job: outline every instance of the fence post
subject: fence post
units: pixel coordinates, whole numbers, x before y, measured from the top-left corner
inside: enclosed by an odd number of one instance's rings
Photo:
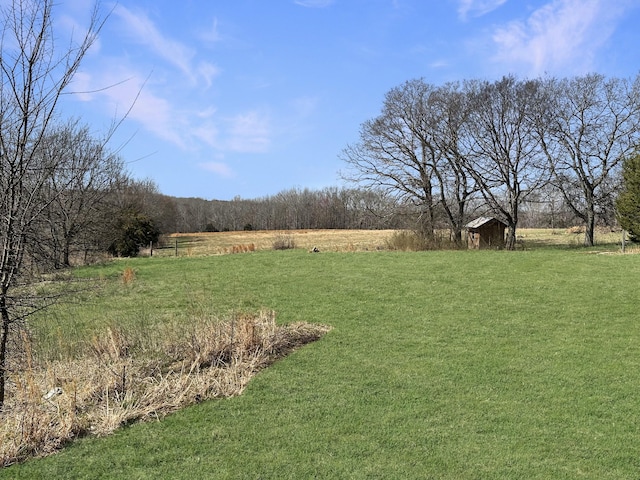
[[[177,258],[178,254],[178,240],[176,237],[175,244],[175,255]]]

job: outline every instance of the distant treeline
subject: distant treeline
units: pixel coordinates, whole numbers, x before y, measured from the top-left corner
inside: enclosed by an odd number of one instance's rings
[[[379,191],[353,188],[328,187],[320,190],[300,189],[289,189],[275,195],[252,199],[236,198],[232,200],[207,200],[200,198],[180,198],[154,194],[144,202],[157,222],[161,231],[165,233],[213,232],[220,231],[318,229],[413,229],[417,225],[420,210],[417,206],[403,203]],[[525,227],[562,228],[581,223],[557,194],[547,190],[531,197],[523,206],[521,225]],[[486,205],[479,199],[469,210],[469,220],[486,213]],[[443,213],[436,216],[438,227],[446,229],[448,225]],[[614,221],[612,214],[603,216],[604,220]]]

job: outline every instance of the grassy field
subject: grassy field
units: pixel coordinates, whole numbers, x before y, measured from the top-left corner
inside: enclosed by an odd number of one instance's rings
[[[215,255],[265,250],[271,250],[277,240],[284,237],[292,239],[297,248],[308,250],[317,247],[324,252],[349,251],[374,251],[386,248],[395,231],[391,230],[297,230],[293,231],[252,231],[176,234],[165,237],[162,248],[153,250],[153,256],[192,256]],[[547,247],[581,247],[585,234],[579,229],[518,229],[518,250]],[[621,233],[602,230],[597,232],[596,239],[600,249],[620,248]],[[148,255],[149,251],[145,249],[144,254]]]
[[[159,257],[124,260],[79,271],[79,275],[101,279],[101,293],[49,311],[36,325],[45,345],[63,344],[106,324],[121,323],[152,329],[156,322],[185,321],[214,312],[275,310],[281,323],[301,321],[333,325],[326,337],[303,348],[258,374],[240,397],[203,402],[157,422],[132,425],[107,438],[79,440],[57,455],[0,470],[0,478],[294,478],[527,478],[639,478],[640,412],[637,395],[640,384],[640,329],[638,322],[640,255],[599,255],[580,248],[539,248],[545,239],[531,237],[524,251],[373,252],[320,246],[321,254],[308,254],[306,249],[250,252],[240,255]],[[135,280],[126,284],[121,281],[124,268],[135,270]],[[610,243],[602,251],[614,252],[616,247]]]

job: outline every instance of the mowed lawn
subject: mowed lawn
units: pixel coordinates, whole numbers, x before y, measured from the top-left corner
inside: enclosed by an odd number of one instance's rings
[[[136,259],[80,271],[85,275],[103,277],[102,295],[48,314],[39,328],[69,339],[96,323],[133,322],[151,329],[156,321],[236,310],[274,309],[280,322],[308,321],[332,325],[334,329],[318,342],[310,344],[258,374],[241,397],[205,402],[158,421],[128,426],[108,438],[79,440],[57,455],[0,470],[0,478],[262,479],[355,478],[513,479],[640,478],[640,255],[596,254],[579,249],[508,252],[499,251],[308,253],[302,250],[255,252],[225,256]],[[126,266],[135,269],[135,281],[125,286],[119,277]]]

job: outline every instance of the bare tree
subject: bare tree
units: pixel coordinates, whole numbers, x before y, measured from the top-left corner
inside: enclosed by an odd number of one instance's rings
[[[432,119],[434,132],[433,137],[440,160],[434,165],[434,175],[436,176],[440,194],[440,203],[446,215],[455,241],[461,244],[462,238],[462,231],[466,222],[467,211],[470,201],[477,190],[476,183],[465,167],[467,165],[464,136],[470,112],[470,98],[457,83],[449,83],[437,89],[430,97],[430,102],[435,113]]]
[[[472,192],[470,178],[463,168],[459,137],[467,115],[465,96],[452,84],[438,88],[419,80],[411,80],[387,93],[380,117],[362,124],[359,143],[347,147],[341,156],[349,168],[344,177],[366,187],[381,188],[385,193],[395,196],[400,203],[410,203],[419,209],[420,230],[427,237],[433,236],[437,213],[443,212],[450,227],[454,240],[460,241],[467,202]]]
[[[432,236],[439,217],[443,217],[451,232],[452,239],[460,244],[470,199],[476,191],[475,180],[466,168],[469,142],[464,142],[463,136],[468,134],[469,130],[466,126],[469,120],[471,103],[469,95],[458,84],[452,83],[439,87],[428,84],[421,79],[409,81],[386,94],[381,116],[362,125],[359,142],[345,149],[342,156],[349,169],[343,177],[369,188],[380,188],[387,194],[395,196],[399,204],[413,204],[420,212],[420,228],[425,236]]]
[[[612,204],[615,187],[615,176],[619,171],[623,160],[635,150],[640,141],[640,76],[634,81],[615,78],[607,79],[598,73],[569,79],[547,81],[544,86],[550,97],[547,109],[539,116],[538,131],[552,174],[553,183],[562,194],[567,204],[585,224],[585,246],[594,246],[594,231],[598,211]]]
[[[536,80],[519,81],[512,75],[495,82],[467,82],[466,86],[469,97],[473,104],[467,125],[468,133],[465,138],[468,143],[467,170],[473,177],[490,209],[505,221],[508,229],[505,247],[510,250],[515,249],[516,239],[516,230],[519,218],[519,206],[529,193],[544,185],[547,181],[545,167],[538,140],[535,133],[532,116],[540,101],[540,82]]]
[[[123,159],[107,150],[105,141],[93,138],[88,127],[79,125],[76,119],[55,127],[49,135],[42,140],[40,154],[44,161],[55,166],[43,189],[43,201],[49,203],[41,220],[42,229],[37,232],[40,237],[39,241],[32,243],[32,253],[36,256],[40,265],[51,263],[53,268],[62,268],[71,266],[71,253],[83,254],[85,259],[90,248],[99,245],[100,227],[105,209],[110,210],[108,200],[111,193],[124,185],[126,178]]]
[[[32,304],[19,295],[25,282],[25,254],[36,236],[37,223],[53,200],[45,192],[56,166],[44,159],[40,153],[55,119],[60,98],[77,71],[84,56],[95,40],[102,25],[96,6],[90,19],[86,34],[78,41],[73,40],[62,50],[57,49],[52,24],[52,12],[54,4],[52,0],[14,0],[8,5],[1,7],[0,18],[2,33],[0,40],[0,301],[0,410],[4,405],[7,370],[7,347],[11,330],[29,314]]]
[[[411,201],[420,211],[420,222],[419,231],[427,237],[432,237],[434,232],[434,212],[437,199],[433,192],[434,166],[437,159],[435,148],[428,127],[427,98],[433,87],[419,80],[413,80],[393,89],[386,94],[381,115],[362,124],[360,132],[360,140],[357,144],[348,146],[342,153],[342,158],[349,167],[343,175],[345,179],[355,182],[367,188],[378,188],[404,201]]]

